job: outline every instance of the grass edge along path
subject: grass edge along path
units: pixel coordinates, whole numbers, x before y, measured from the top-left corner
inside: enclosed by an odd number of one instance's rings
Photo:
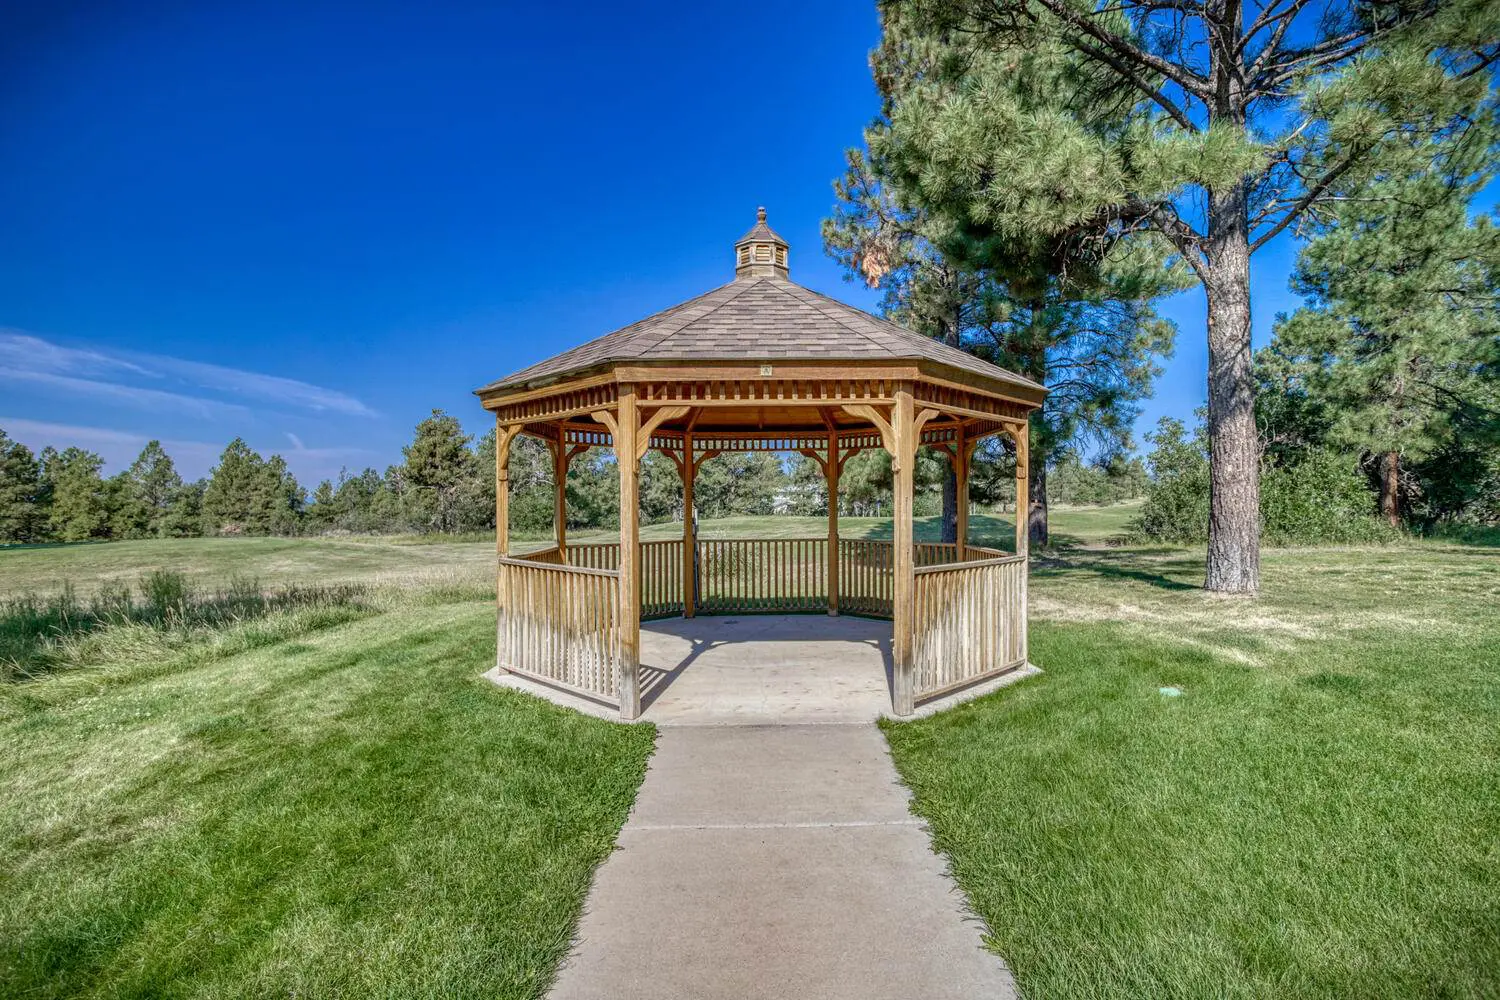
[[[1413,633],[1398,641],[1375,630],[1345,644],[1322,642],[1258,668],[1109,622],[1034,623],[1032,655],[1045,674],[925,721],[883,724],[899,772],[971,903],[992,929],[991,946],[1010,963],[1027,1000],[1061,998],[1500,997],[1500,701],[1500,632],[1435,643]],[[1165,698],[1160,687],[1177,687],[1183,695]]]
[[[611,851],[644,773],[655,730],[587,718],[491,685],[480,676],[492,654],[493,609],[483,602],[404,607],[283,642],[116,683],[103,698],[80,686],[76,697],[40,698],[0,726],[0,995],[36,997],[386,996],[539,997],[566,951],[594,870]]]

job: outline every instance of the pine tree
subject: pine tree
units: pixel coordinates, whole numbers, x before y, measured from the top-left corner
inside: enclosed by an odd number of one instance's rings
[[[469,449],[470,438],[464,434],[458,420],[435,408],[431,415],[417,425],[413,442],[404,447],[403,481],[408,492],[404,498],[413,523],[424,531],[450,532],[458,529],[464,492],[472,481],[475,463],[473,454]]]
[[[272,455],[263,467],[256,497],[258,510],[255,522],[258,532],[279,535],[292,535],[298,532],[306,499],[306,492],[297,481],[280,455]]]
[[[170,457],[158,441],[152,440],[147,443],[130,467],[117,478],[116,505],[112,522],[114,536],[120,538],[156,538],[165,536],[164,525],[174,498],[183,485]]]
[[[1121,253],[1102,261],[1078,260],[1013,244],[995,257],[996,244],[963,239],[920,209],[902,207],[892,185],[883,184],[865,155],[851,150],[846,175],[834,185],[840,200],[834,216],[824,224],[825,246],[853,275],[884,288],[883,312],[911,328],[1047,384],[1052,391],[1031,429],[1029,534],[1033,545],[1048,544],[1048,467],[1086,444],[1107,458],[1130,448],[1129,430],[1160,369],[1158,361],[1171,353],[1176,328],[1153,311],[1152,300],[1183,287],[1182,275],[1164,265],[1162,253]],[[945,464],[942,473],[944,541],[956,540],[956,497],[953,469]],[[886,123],[875,123],[868,133],[872,147],[883,143]]]
[[[1068,0],[892,0],[882,7],[884,38],[874,61],[891,129],[872,150],[917,202],[973,239],[1034,247],[1039,237],[1105,252],[1144,233],[1167,239],[1206,290],[1209,357],[1208,404],[1213,489],[1206,587],[1213,591],[1254,593],[1259,583],[1258,460],[1250,336],[1251,255],[1331,196],[1341,179],[1382,148],[1455,126],[1487,99],[1500,8],[1486,0],[1340,3],[1315,11],[1297,0],[1277,0],[1255,9],[1247,24],[1243,5],[1225,0],[1181,4],[1142,0],[1095,6]]]
[[[207,486],[205,479],[189,483],[184,483],[173,490],[159,524],[159,537],[170,538],[193,537],[201,535],[204,529],[203,501]]]
[[[0,428],[0,544],[38,541],[45,523],[45,512],[39,505],[41,489],[41,467],[30,449],[11,438]]]
[[[256,534],[265,532],[263,495],[265,491],[265,461],[238,436],[224,450],[217,465],[211,471],[203,496],[202,507],[205,532],[209,534]]]
[[[335,527],[357,533],[391,532],[399,529],[399,525],[393,521],[387,521],[381,506],[389,495],[386,482],[378,471],[372,468],[366,468],[357,476],[347,477],[342,472],[336,495],[339,516]]]
[[[60,541],[71,542],[108,537],[109,511],[105,484],[101,476],[103,460],[99,455],[72,446],[59,453],[52,453],[42,472],[50,487],[51,499],[48,520],[50,534]]]
[[[1409,462],[1423,460],[1462,439],[1472,445],[1500,446],[1500,412],[1492,403],[1500,389],[1500,231],[1490,218],[1469,219],[1468,206],[1474,194],[1494,177],[1491,142],[1467,152],[1481,158],[1477,171],[1466,154],[1449,171],[1379,177],[1339,204],[1301,257],[1293,284],[1311,303],[1278,324],[1274,353],[1302,370],[1309,396],[1319,399],[1326,410],[1330,443],[1370,454],[1378,467],[1381,514],[1391,526],[1400,525],[1403,472]]]

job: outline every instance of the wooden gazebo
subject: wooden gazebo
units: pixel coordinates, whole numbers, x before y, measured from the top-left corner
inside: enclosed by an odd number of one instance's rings
[[[824,611],[892,619],[893,715],[910,715],[916,705],[1026,663],[1028,417],[1044,401],[1044,386],[789,281],[787,244],[767,225],[763,208],[755,226],[734,244],[735,279],[727,284],[476,390],[497,421],[498,668],[617,706],[626,720],[641,714],[639,627],[642,618],[719,613]],[[694,531],[693,478],[705,459],[732,451],[798,452],[816,460],[826,475],[829,499],[826,539],[703,540]],[[1015,440],[1017,516],[1015,554],[966,544],[969,464],[977,441],[995,434]],[[514,558],[508,552],[508,456],[518,433],[546,441],[554,458],[556,544],[541,551]],[[619,543],[568,543],[564,482],[570,460],[593,446],[613,448],[621,486]],[[895,528],[890,542],[838,537],[838,477],[851,454],[882,447],[892,456]],[[953,463],[959,491],[957,544],[914,543],[913,464],[920,445],[936,449]],[[681,541],[639,542],[638,464],[649,448],[671,457],[681,475],[685,511]]]

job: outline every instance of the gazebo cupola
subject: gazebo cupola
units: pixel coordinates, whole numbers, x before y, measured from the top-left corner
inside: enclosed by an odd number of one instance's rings
[[[789,278],[787,242],[768,226],[764,206],[757,209],[757,223],[735,243],[736,278],[773,277],[784,279]]]

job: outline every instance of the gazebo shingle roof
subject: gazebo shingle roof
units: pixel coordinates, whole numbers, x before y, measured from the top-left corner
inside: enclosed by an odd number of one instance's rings
[[[925,360],[957,367],[995,380],[1040,389],[1039,384],[952,347],[776,276],[744,277],[531,366],[476,390],[481,393],[545,382],[563,376],[618,362],[750,361]]]

